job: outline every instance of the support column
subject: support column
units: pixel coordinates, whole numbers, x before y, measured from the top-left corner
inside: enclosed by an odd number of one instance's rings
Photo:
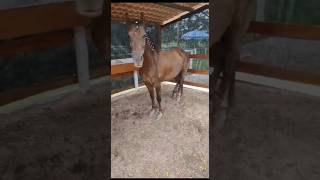
[[[76,54],[77,64],[77,74],[79,85],[81,90],[87,90],[89,87],[89,66],[88,59],[89,59],[87,42],[85,30],[85,27],[81,26],[79,27],[75,27],[74,30],[74,45]]]
[[[256,20],[259,21],[264,21],[265,19],[265,11],[266,1],[264,0],[258,0],[257,3],[257,7]]]
[[[162,37],[161,32],[161,26],[159,24],[155,24],[156,36],[156,40],[157,48],[156,46],[157,50],[161,50],[161,45],[162,41],[161,37],[162,39],[161,35]]]
[[[136,70],[134,70],[134,75],[133,73],[134,77],[134,84],[135,88],[138,88],[138,71]]]

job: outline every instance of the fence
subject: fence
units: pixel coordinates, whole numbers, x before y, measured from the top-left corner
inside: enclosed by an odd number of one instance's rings
[[[246,62],[240,62],[238,72],[242,72],[251,74],[258,75],[296,82],[307,84],[316,85],[320,86],[320,74],[301,71],[290,70],[286,70],[282,68]],[[248,30],[249,33],[255,33],[270,36],[282,37],[295,38],[305,39],[320,40],[320,27],[316,26],[311,26],[295,25],[274,23],[256,22],[252,22]],[[119,76],[124,73],[132,73],[136,70],[132,64],[124,64],[122,65],[116,65],[112,66],[112,75]],[[190,57],[201,61],[208,61],[209,55],[207,54],[191,54]],[[208,74],[208,69],[192,69],[190,66],[188,71],[194,74]],[[184,82],[187,84],[193,85],[201,87],[208,87],[208,85],[204,84],[189,82]],[[241,57],[244,58],[249,58],[247,57]]]

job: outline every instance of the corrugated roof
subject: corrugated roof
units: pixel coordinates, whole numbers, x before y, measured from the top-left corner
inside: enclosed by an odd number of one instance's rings
[[[126,19],[125,13],[128,13],[128,20],[136,20],[140,19],[140,13],[143,13],[145,21],[158,24],[164,26],[183,17],[203,9],[208,8],[209,3],[111,3],[111,19],[118,21],[125,21]]]

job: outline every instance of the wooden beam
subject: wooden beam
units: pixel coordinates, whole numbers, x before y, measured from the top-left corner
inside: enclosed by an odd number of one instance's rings
[[[304,25],[288,24],[272,23],[262,22],[258,22],[254,21],[256,22],[251,22],[251,23],[247,32],[252,33],[256,33],[269,36],[283,37],[294,38],[306,39],[313,40],[320,40],[320,26],[310,26]]]
[[[72,42],[73,38],[73,33],[71,29],[69,30],[52,32],[48,33],[41,34],[33,36],[28,36],[28,37],[10,40],[6,40],[0,41],[0,55],[3,56],[10,56],[14,55],[19,52],[30,52],[36,49],[45,49],[51,47],[56,47],[61,46],[67,43]]]
[[[193,74],[208,74],[208,70],[202,69],[188,69],[188,73],[189,72]]]
[[[288,70],[282,68],[271,66],[264,65],[245,62],[241,62],[238,69],[239,72],[243,72],[251,74],[260,75],[268,77],[271,77],[279,79],[297,82],[305,83],[307,84],[320,85],[320,74],[311,73],[302,71]]]
[[[55,89],[65,86],[78,83],[77,77],[72,75],[65,75],[63,76],[57,77],[54,79],[49,81],[38,83],[33,84],[29,86],[13,89],[7,90],[3,92],[0,93],[0,106],[19,100],[25,98],[29,97],[36,94]],[[91,71],[90,72],[90,79],[93,79],[106,76],[106,70],[108,70],[104,67],[100,67]]]
[[[129,72],[133,72],[135,69],[135,65],[134,67],[133,63],[126,63],[128,64],[124,64],[112,65],[111,70],[111,75],[120,74]]]
[[[195,9],[183,6],[173,3],[156,3],[162,6],[168,7],[171,8],[182,11],[186,11],[189,12],[194,10]]]
[[[86,25],[90,23],[90,19],[86,17],[79,15],[76,11],[75,6],[73,2],[66,2],[62,3],[55,3],[44,5],[35,6],[29,7],[23,7],[14,9],[0,10],[0,40],[18,38],[22,37],[36,34],[62,30],[71,28],[77,26],[81,26]]]
[[[210,87],[206,84],[202,83],[197,83],[188,81],[184,81],[184,84],[191,85],[191,86],[195,86],[204,88],[208,88]]]
[[[208,3],[204,3],[196,7],[193,11],[189,12],[185,12],[181,13],[176,16],[165,21],[161,23],[161,26],[164,27],[181,20],[185,18],[189,17],[204,10],[204,9],[208,9],[209,8],[209,4]]]
[[[124,72],[126,73],[116,74],[111,75],[111,80],[115,80],[120,79],[127,76],[133,76],[133,72]]]
[[[191,54],[190,53],[189,58],[200,59],[204,59],[208,60],[209,59],[209,55],[207,54]]]
[[[111,21],[119,22],[125,24],[126,22],[126,20],[121,18],[111,17]],[[156,25],[160,23],[161,22],[151,21],[146,20],[144,21],[145,25]],[[132,22],[137,21],[139,21],[139,19],[137,18],[128,17],[128,20]]]

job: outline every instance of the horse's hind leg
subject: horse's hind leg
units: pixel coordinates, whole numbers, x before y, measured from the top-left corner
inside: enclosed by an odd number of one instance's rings
[[[179,86],[178,81],[176,77],[176,82],[177,82],[174,89],[173,89],[172,93],[171,98],[174,98],[174,96],[177,92],[178,86],[178,84]]]
[[[179,91],[180,80],[181,78],[181,73],[179,73],[175,78],[176,84],[171,96],[173,98],[175,98],[176,96],[176,99]]]
[[[177,97],[177,101],[181,101],[180,100],[183,94],[183,90],[184,76],[184,69],[180,74],[179,85]]]

